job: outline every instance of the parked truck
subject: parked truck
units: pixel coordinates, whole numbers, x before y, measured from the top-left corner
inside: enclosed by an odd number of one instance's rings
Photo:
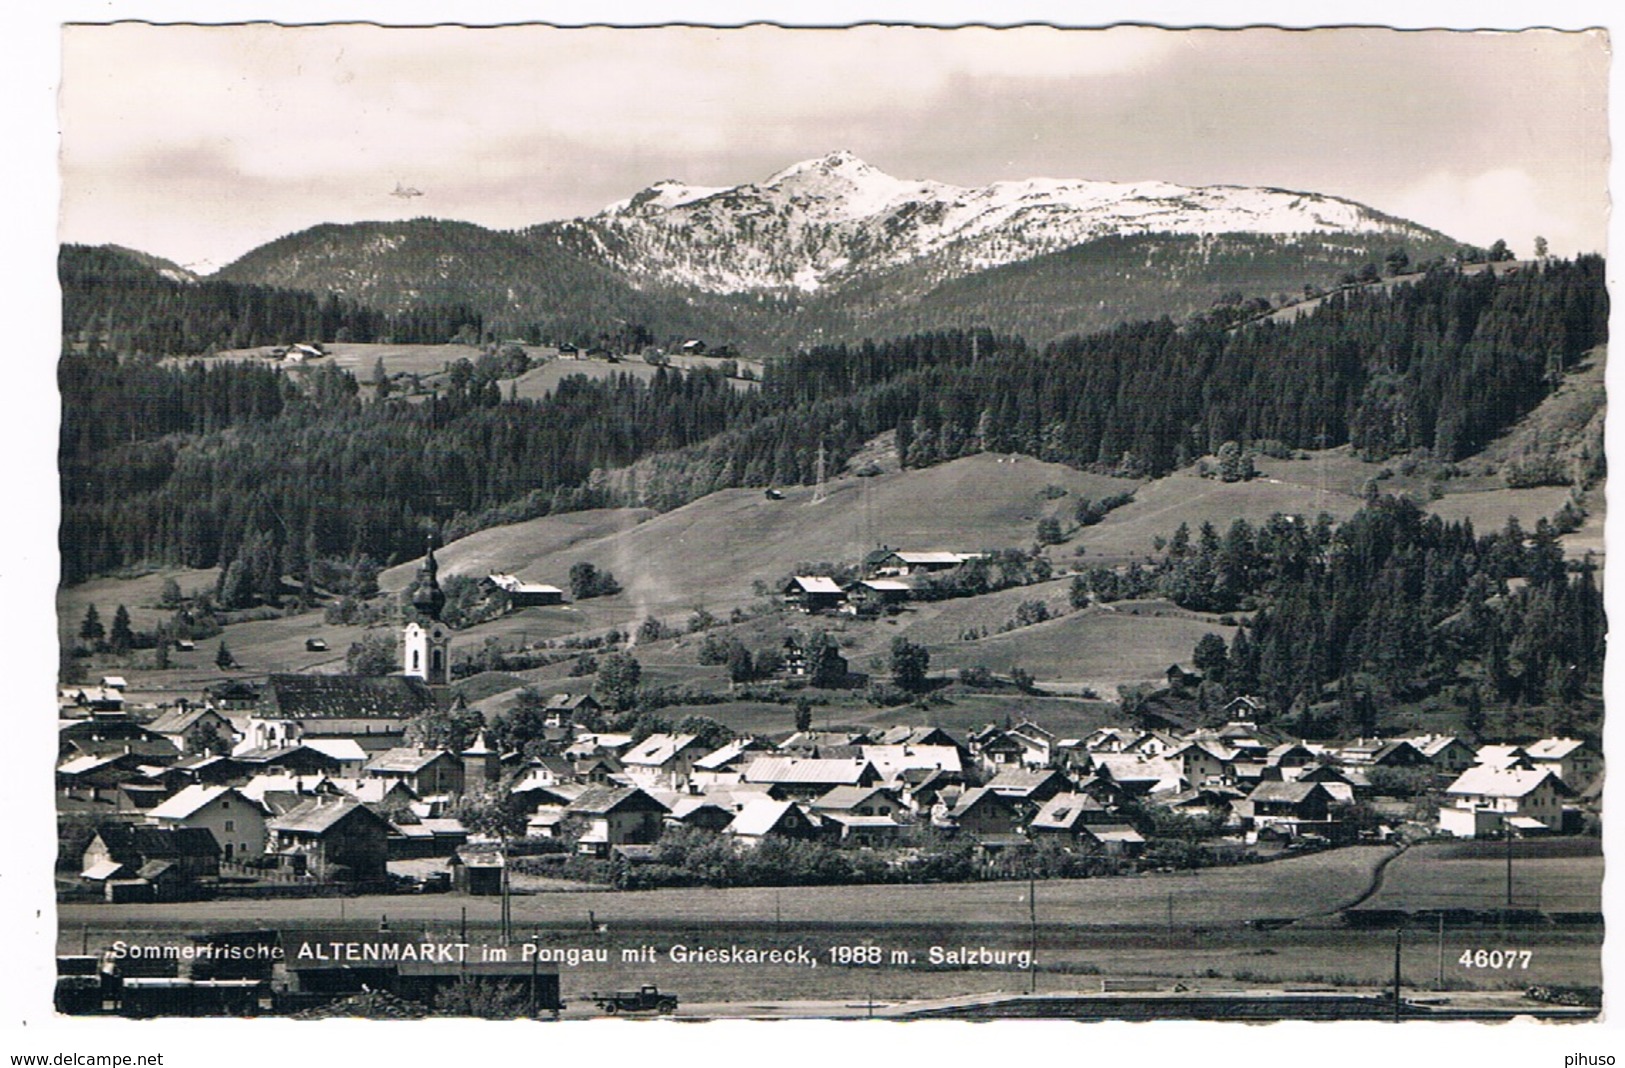
[[[634,991],[617,991],[605,993],[593,993],[588,996],[606,1013],[611,1015],[623,1012],[652,1012],[669,1015],[677,1010],[678,998],[675,994],[660,992],[655,984],[646,984]]]

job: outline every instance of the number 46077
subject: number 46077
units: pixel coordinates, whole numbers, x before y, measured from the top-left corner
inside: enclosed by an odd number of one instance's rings
[[[1489,950],[1481,949],[1466,949],[1458,960],[1459,964],[1466,968],[1511,970],[1528,968],[1532,959],[1532,950]]]

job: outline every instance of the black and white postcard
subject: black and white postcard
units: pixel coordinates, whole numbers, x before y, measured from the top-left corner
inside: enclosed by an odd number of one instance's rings
[[[129,8],[54,22],[55,271],[31,401],[44,552],[16,562],[56,604],[29,657],[54,686],[56,729],[28,755],[48,963],[28,971],[38,1023],[101,1036],[80,1051],[142,1055],[123,1020],[159,1018],[163,1041],[238,1019],[227,1044],[297,1050],[321,1034],[276,1019],[465,1020],[456,1033],[479,1043],[501,1021],[650,1020],[618,1041],[664,1042],[661,1020],[1143,1022],[1133,1036],[1271,1037],[1282,1030],[1162,1030],[1169,1021],[1328,1022],[1394,1049],[1449,1022],[1478,1049],[1499,1031],[1555,1065],[1606,1062],[1603,886],[1610,35],[1600,22],[1425,28],[1383,18],[1103,20],[753,22],[750,16],[639,25],[441,10],[431,18],[175,16]],[[44,685],[15,690],[13,720],[44,724]]]

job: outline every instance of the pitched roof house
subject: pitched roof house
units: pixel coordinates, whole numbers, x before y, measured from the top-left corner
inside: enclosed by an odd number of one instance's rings
[[[190,755],[202,753],[206,750],[216,753],[229,753],[237,736],[235,729],[227,718],[207,705],[191,707],[182,707],[166,711],[147,725],[148,730],[171,741],[179,752]]]
[[[209,830],[202,828],[170,827],[108,822],[100,825],[81,857],[81,870],[85,878],[101,881],[119,877],[130,878],[155,860],[175,863],[188,878],[217,876],[221,849]]]
[[[1583,789],[1602,770],[1602,759],[1591,744],[1578,738],[1543,738],[1525,747],[1525,751],[1535,768],[1548,767],[1555,771],[1567,786],[1576,791]]]
[[[818,828],[803,808],[795,802],[769,799],[759,799],[747,803],[734,818],[724,832],[743,844],[754,845],[769,837],[810,838],[818,834]]]
[[[1245,826],[1252,830],[1270,830],[1291,835],[1306,833],[1325,833],[1333,829],[1331,808],[1334,803],[1330,793],[1323,784],[1316,782],[1302,782],[1267,781],[1261,783],[1243,800],[1235,803],[1234,810]]]
[[[794,576],[786,582],[782,590],[783,598],[786,603],[806,612],[814,612],[838,608],[846,599],[846,594],[834,579],[826,576]]]
[[[409,746],[391,748],[379,754],[366,764],[363,770],[364,776],[402,782],[419,797],[462,794],[465,784],[465,767],[460,758],[445,750]]]
[[[1466,770],[1446,790],[1448,802],[1439,809],[1439,830],[1460,837],[1476,837],[1505,830],[1529,833],[1561,828],[1562,800],[1574,793],[1552,768],[1497,767],[1480,764]]]
[[[640,785],[646,788],[660,786],[676,789],[684,788],[692,777],[694,760],[703,755],[696,735],[657,733],[649,736],[626,751],[620,759],[625,773]]]
[[[147,812],[148,821],[160,826],[209,830],[218,844],[222,859],[229,862],[264,854],[267,839],[265,808],[233,787],[192,785]]]
[[[658,840],[668,807],[645,790],[635,786],[593,786],[566,807],[566,815],[583,818],[587,823],[587,828],[577,841],[578,852],[606,857],[613,848],[625,845],[649,845]]]
[[[387,881],[388,842],[393,830],[391,823],[351,797],[316,796],[269,822],[270,848],[286,870],[315,877],[319,882],[375,887]]]
[[[1019,824],[1019,813],[1012,802],[986,787],[976,787],[962,792],[952,803],[941,805],[943,811],[933,813],[933,821],[981,839],[990,836],[1006,836],[1017,832]]]
[[[826,792],[832,787],[841,785],[872,786],[880,781],[880,775],[873,765],[860,757],[856,759],[833,759],[786,757],[758,757],[746,767],[742,779],[743,783],[759,783],[773,788],[774,792],[783,796],[810,799]]]
[[[1029,823],[1027,828],[1029,836],[1035,838],[1055,838],[1075,842],[1086,834],[1089,817],[1103,818],[1107,813],[1106,807],[1087,795],[1064,791],[1048,798]]]

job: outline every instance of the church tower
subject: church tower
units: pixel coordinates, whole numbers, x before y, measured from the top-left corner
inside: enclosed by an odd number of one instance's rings
[[[411,604],[427,622],[411,621],[404,627],[403,674],[422,679],[432,686],[444,686],[450,684],[449,629],[439,618],[446,598],[437,581],[437,568],[431,540],[423,564],[418,573]]]

